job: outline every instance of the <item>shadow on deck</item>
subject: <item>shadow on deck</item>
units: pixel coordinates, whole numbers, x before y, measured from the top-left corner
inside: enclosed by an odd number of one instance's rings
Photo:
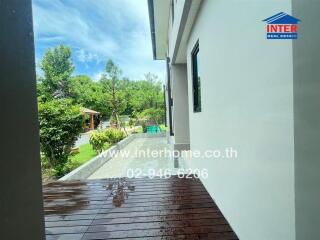
[[[131,179],[126,178],[97,180],[82,182],[57,182],[46,184],[43,189],[44,195],[46,230],[47,240],[63,240],[70,239],[74,240],[87,239],[196,239],[225,240],[238,239],[225,219],[199,180],[195,178],[179,178],[174,176],[168,179],[153,178]]]

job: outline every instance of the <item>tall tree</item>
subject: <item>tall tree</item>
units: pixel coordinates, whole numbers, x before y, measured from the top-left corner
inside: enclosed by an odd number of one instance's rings
[[[48,94],[54,98],[64,98],[69,96],[69,80],[73,71],[74,71],[74,67],[71,58],[71,48],[61,45],[49,50],[45,53],[40,66],[44,73],[44,77],[41,83],[44,91]]]
[[[119,119],[119,115],[123,112],[125,107],[124,103],[125,97],[124,99],[123,85],[121,80],[120,79],[122,72],[114,63],[111,59],[109,59],[106,65],[106,74],[102,77],[101,82],[106,94],[108,95],[108,101],[111,105],[107,104],[111,107],[111,112],[110,123],[114,124],[116,128],[120,128]]]

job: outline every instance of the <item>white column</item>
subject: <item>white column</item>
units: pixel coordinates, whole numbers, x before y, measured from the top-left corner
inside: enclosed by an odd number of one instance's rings
[[[172,114],[173,112],[174,146],[174,150],[187,150],[190,148],[189,127],[189,121],[188,92],[187,69],[186,64],[175,64],[171,66],[171,75],[173,102],[173,109]]]

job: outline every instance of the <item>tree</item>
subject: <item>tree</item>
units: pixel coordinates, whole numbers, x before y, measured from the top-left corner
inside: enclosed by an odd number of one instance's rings
[[[132,92],[133,92],[131,100],[132,109],[136,112],[141,112],[146,109],[153,108],[164,108],[163,90],[162,89],[161,84],[156,75],[154,75],[149,73],[145,75],[145,80],[137,81]]]
[[[149,108],[151,109],[146,109],[140,114],[142,118],[146,118],[148,122],[149,121],[154,122],[157,126],[165,121],[165,111],[163,109],[155,108]]]
[[[122,72],[113,62],[110,58],[106,65],[106,75],[102,76],[101,83],[108,97],[108,103],[111,103],[106,105],[111,107],[111,112],[110,123],[114,124],[118,129],[119,127],[119,114],[120,114],[124,111],[125,105],[125,101],[123,89],[123,83],[120,79]]]
[[[45,100],[50,99],[52,98],[50,94],[49,95],[45,88],[43,82],[43,80],[44,78],[40,76],[37,76],[37,97],[38,97],[40,101],[47,101]]]
[[[40,143],[41,151],[47,159],[50,165],[55,171],[55,176],[61,176],[65,170],[65,164],[67,163],[70,152],[77,138],[82,131],[84,123],[84,115],[80,111],[79,106],[73,105],[71,101],[66,99],[59,99],[43,102],[39,102],[39,113],[40,135]]]
[[[69,80],[73,71],[74,71],[74,67],[71,58],[71,48],[61,45],[59,46],[48,50],[45,54],[41,62],[40,66],[44,73],[44,77],[41,82],[44,91],[48,94],[54,98],[64,98],[69,96]]]
[[[127,78],[124,78],[120,81],[122,82],[121,86],[122,85],[124,100],[124,106],[125,104],[124,110],[122,114],[129,115],[131,115],[133,111],[133,108],[131,102],[132,98],[134,94],[134,88],[136,81],[131,81]]]
[[[105,106],[107,101],[107,98],[103,91],[102,85],[97,82],[92,81],[92,79],[85,75],[79,75],[71,78],[69,84],[70,94],[70,98],[72,98],[75,103],[79,104],[84,107],[97,111],[101,113],[103,117],[109,117],[110,113],[109,109]]]

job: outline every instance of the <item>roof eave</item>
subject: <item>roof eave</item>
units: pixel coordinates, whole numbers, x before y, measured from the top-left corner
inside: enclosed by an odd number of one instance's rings
[[[152,43],[153,59],[158,60],[165,60],[166,58],[167,47],[168,27],[169,20],[170,4],[170,0],[148,0],[149,19],[150,23],[150,28]]]
[[[150,23],[150,28],[152,44],[153,58],[155,60],[157,59],[156,52],[156,46],[155,31],[154,14],[154,7],[153,0],[148,0],[149,19]]]

